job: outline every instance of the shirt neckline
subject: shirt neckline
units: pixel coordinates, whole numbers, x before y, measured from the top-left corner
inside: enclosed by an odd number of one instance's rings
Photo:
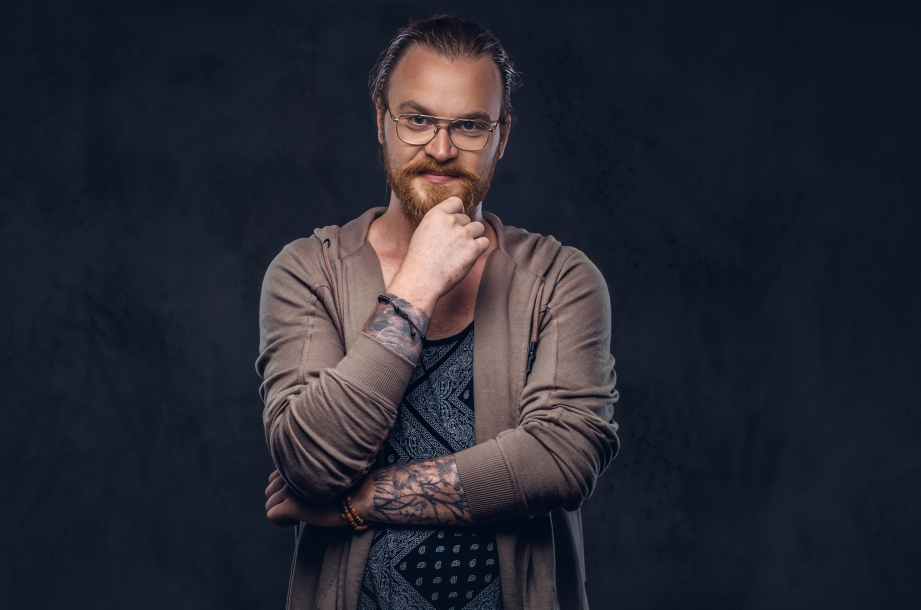
[[[474,324],[472,320],[471,323],[454,335],[451,336],[433,340],[425,339],[423,342],[423,347],[431,347],[443,345],[456,342],[464,338],[468,333],[472,331]]]

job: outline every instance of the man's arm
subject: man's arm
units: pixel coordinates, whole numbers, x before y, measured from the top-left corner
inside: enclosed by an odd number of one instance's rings
[[[469,221],[458,198],[453,197],[432,208],[415,231],[402,266],[388,288],[391,303],[376,303],[362,332],[346,352],[335,320],[337,303],[323,269],[322,246],[318,240],[302,240],[285,248],[269,268],[264,284],[260,312],[260,355],[256,367],[264,382],[260,391],[265,401],[264,419],[267,443],[283,479],[309,505],[320,506],[352,486],[369,471],[396,418],[397,408],[421,350],[421,340],[438,299],[461,280],[488,246],[482,223]],[[407,316],[406,320],[394,310],[394,304]]]
[[[598,477],[612,460],[619,444],[611,418],[617,397],[612,357],[609,350],[611,315],[607,287],[598,270],[579,251],[572,251],[559,264],[549,282],[547,311],[538,333],[544,349],[538,349],[533,369],[521,394],[519,425],[462,452],[433,460],[402,464],[372,471],[352,497],[364,519],[394,524],[467,524],[487,522],[510,517],[530,517],[548,513],[559,508],[574,510],[591,494]]]
[[[415,307],[408,302],[391,293],[385,295],[390,302],[379,302],[377,307],[368,319],[364,327],[363,332],[372,338],[385,345],[408,360],[416,362],[420,355],[422,348],[422,340],[420,335],[425,333],[430,321],[430,317],[426,312]],[[397,310],[405,314],[406,319],[397,314]]]
[[[365,520],[391,524],[433,525],[470,525],[472,521],[453,453],[433,459],[399,464],[371,471],[353,495],[354,507]]]
[[[612,421],[614,404],[619,398],[615,386],[614,359],[610,353],[611,311],[607,287],[598,269],[580,251],[564,248],[546,277],[547,308],[538,328],[538,346],[532,370],[524,386],[512,405],[488,405],[500,409],[516,408],[519,424],[454,455],[474,524],[516,517],[533,517],[547,514],[560,508],[570,511],[577,509],[591,494],[599,477],[611,462],[618,450],[617,425]]]
[[[398,525],[470,525],[472,521],[453,454],[428,460],[410,462],[373,470],[352,493],[353,505],[363,520]],[[330,502],[320,506],[306,506],[289,490],[277,471],[271,474],[266,492],[266,509],[269,520],[281,527],[291,526],[301,521],[324,527],[347,525],[340,515],[342,508],[338,502]]]
[[[285,481],[306,503],[316,505],[328,501],[353,485],[373,467],[377,455],[396,418],[398,405],[416,363],[391,346],[364,333],[359,334],[347,354],[336,326],[335,302],[323,274],[322,244],[316,239],[309,239],[287,246],[269,267],[263,289],[260,317],[260,353],[256,368],[263,379],[261,391],[265,403],[264,420],[266,439],[274,461]],[[372,309],[371,319],[386,315],[380,307]],[[407,325],[404,320],[393,314],[393,322]]]

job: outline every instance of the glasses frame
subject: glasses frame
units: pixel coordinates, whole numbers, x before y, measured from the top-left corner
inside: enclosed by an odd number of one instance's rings
[[[491,134],[496,130],[502,120],[490,121],[485,121],[492,126],[488,130],[486,139],[482,147],[475,149],[465,148],[458,145],[454,142],[451,129],[454,124],[461,121],[482,120],[478,119],[441,117],[426,115],[416,112],[403,113],[394,118],[391,110],[388,107],[388,113],[391,119],[395,124],[395,130],[398,138],[403,142],[409,145],[416,146],[424,146],[434,140],[439,130],[443,128],[440,121],[447,121],[448,125],[444,127],[448,132],[449,139],[454,146],[460,150],[471,152],[477,152],[483,150],[488,146]],[[436,119],[435,126],[435,130],[429,140],[423,143],[416,143],[408,142],[401,137],[398,126],[399,120],[405,116],[417,116],[429,119]]]

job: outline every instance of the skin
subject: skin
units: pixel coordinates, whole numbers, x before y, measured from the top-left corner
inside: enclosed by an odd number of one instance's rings
[[[454,335],[472,322],[475,300],[486,259],[495,246],[495,231],[482,218],[482,201],[477,205],[471,217],[464,215],[461,201],[450,198],[429,212],[417,228],[404,214],[399,201],[392,193],[387,211],[372,223],[368,237],[380,260],[385,286],[430,315],[431,327],[426,336],[433,339]],[[393,70],[388,91],[388,103],[393,113],[414,112],[447,117],[478,115],[494,120],[499,117],[502,103],[502,84],[498,70],[489,58],[454,62],[424,49],[410,48]],[[493,159],[503,156],[511,121],[498,127],[486,148],[480,151],[461,151],[452,144],[446,129],[439,130],[434,139],[425,146],[411,146],[400,141],[386,108],[378,106],[378,138],[392,163],[402,166],[426,155],[440,163],[454,160],[477,174],[485,173]],[[423,175],[413,180],[413,186],[423,195],[429,183],[451,184],[451,177]],[[467,227],[467,235],[456,229]],[[483,248],[478,253],[471,245]]]
[[[409,323],[394,313],[392,305],[379,303],[363,331],[415,363],[422,350],[421,333],[434,340],[458,333],[473,320],[476,298],[485,263],[496,242],[494,229],[482,218],[482,201],[468,217],[460,197],[451,196],[434,206],[417,226],[403,213],[400,201],[392,193],[388,209],[370,225],[368,240],[378,256],[388,296],[408,315],[417,332],[412,338]],[[392,72],[387,100],[395,116],[406,111],[435,116],[461,118],[475,116],[497,120],[502,104],[502,82],[497,68],[489,58],[453,61],[416,46],[407,51]],[[349,492],[354,506],[364,520],[389,524],[468,525],[472,522],[453,454],[434,459],[400,464],[373,470]],[[433,140],[423,147],[400,142],[386,108],[378,105],[378,137],[390,162],[400,168],[426,155],[440,163],[452,160],[480,176],[486,173],[492,163],[504,153],[511,121],[499,126],[483,151],[461,151],[452,144],[446,129],[440,129]],[[313,508],[298,501],[277,471],[270,474],[266,495],[267,518],[279,527],[302,521],[320,526],[345,526],[339,502]],[[451,185],[454,178],[443,174],[419,174],[411,183],[421,196],[433,185]]]

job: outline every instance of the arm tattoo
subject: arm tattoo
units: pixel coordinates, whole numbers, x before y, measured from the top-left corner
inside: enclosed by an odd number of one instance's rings
[[[414,363],[418,360],[422,346],[421,338],[417,332],[414,338],[410,332],[412,328],[408,322],[396,314],[391,304],[379,302],[376,308],[368,319],[363,330],[366,334]],[[404,312],[409,316],[413,323],[422,333],[426,332],[430,320],[427,314],[418,310],[408,302],[388,292],[387,296]]]
[[[423,461],[403,463],[370,472],[373,485],[373,507],[369,516],[372,520],[384,523],[428,525],[440,524],[457,525],[470,525],[472,520],[458,473],[454,456],[450,454],[445,456]]]

